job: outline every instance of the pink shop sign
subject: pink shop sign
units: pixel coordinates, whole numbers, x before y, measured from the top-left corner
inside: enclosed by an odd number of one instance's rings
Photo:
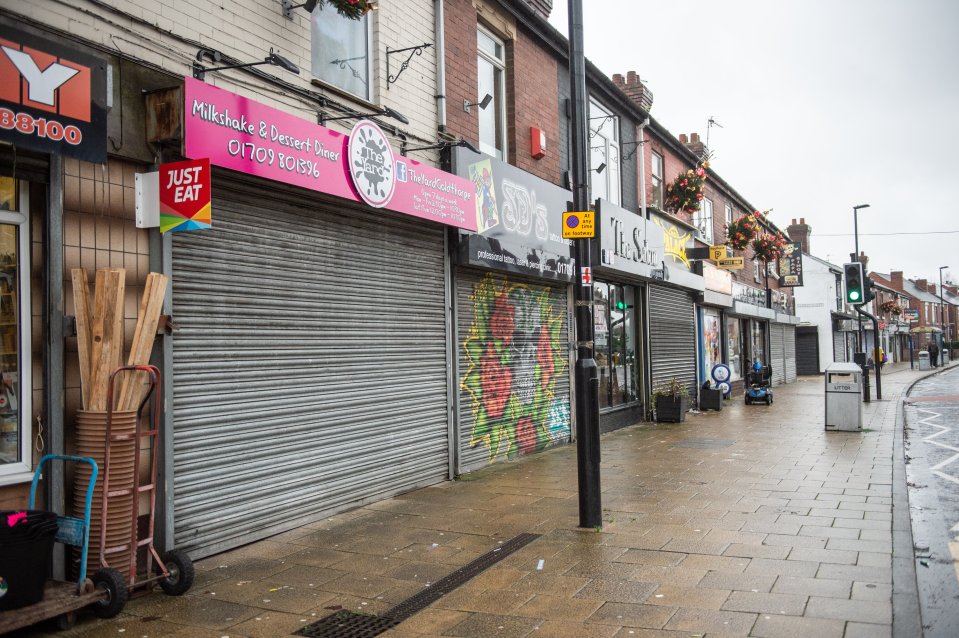
[[[471,181],[393,153],[388,140],[373,122],[361,119],[354,128],[354,137],[332,130],[195,79],[185,77],[185,155],[190,158],[208,158],[213,165],[325,193],[468,230],[476,231],[475,189]]]

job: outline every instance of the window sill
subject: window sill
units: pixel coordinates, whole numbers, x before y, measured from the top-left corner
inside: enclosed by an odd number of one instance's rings
[[[32,481],[33,476],[33,472],[24,469],[19,471],[14,471],[8,474],[0,474],[0,487],[19,484],[28,483]]]

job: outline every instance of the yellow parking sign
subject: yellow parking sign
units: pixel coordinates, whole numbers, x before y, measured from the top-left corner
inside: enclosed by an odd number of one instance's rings
[[[589,211],[581,212],[563,212],[562,237],[568,239],[591,238],[595,237],[595,217],[593,212]]]

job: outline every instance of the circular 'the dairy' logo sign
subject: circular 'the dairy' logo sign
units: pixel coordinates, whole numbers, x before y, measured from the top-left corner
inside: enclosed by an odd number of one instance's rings
[[[368,120],[360,120],[352,129],[348,143],[349,171],[357,192],[366,203],[375,208],[385,207],[392,198],[395,188],[395,168],[394,156],[388,140],[382,131],[375,123]]]

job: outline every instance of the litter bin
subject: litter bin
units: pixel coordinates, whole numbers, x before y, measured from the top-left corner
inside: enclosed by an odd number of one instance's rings
[[[919,363],[919,370],[927,370],[931,368],[930,360],[930,356],[928,351],[923,350],[918,353]]]
[[[835,363],[826,368],[825,375],[825,430],[830,431],[862,431],[862,369],[854,363]]]

